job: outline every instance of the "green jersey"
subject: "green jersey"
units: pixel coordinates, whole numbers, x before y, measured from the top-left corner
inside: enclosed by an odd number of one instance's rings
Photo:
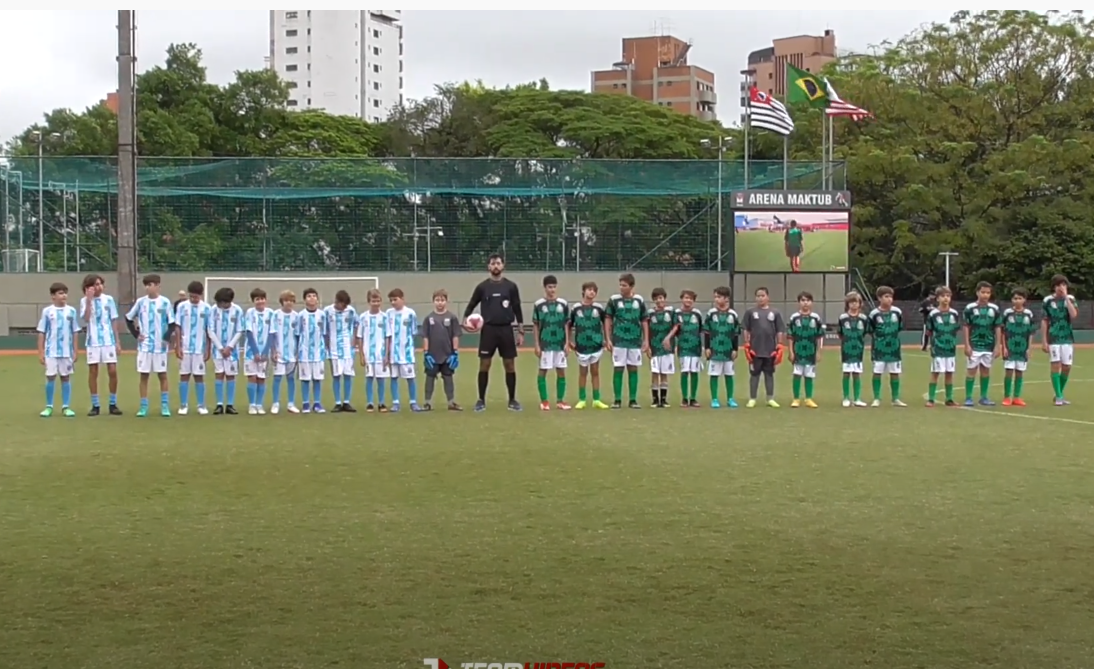
[[[993,352],[997,344],[997,333],[1002,324],[1002,313],[998,306],[993,303],[982,304],[975,302],[966,306],[963,315],[963,320],[968,332],[969,343],[974,352]]]
[[[869,318],[861,312],[855,315],[844,313],[839,317],[838,326],[840,340],[841,360],[842,364],[861,364],[864,359],[866,339],[866,335],[869,330]]]
[[[579,303],[571,308],[569,314],[570,323],[576,352],[582,355],[589,355],[602,351],[605,345],[604,330],[604,321],[606,314],[604,307],[598,303],[589,304]]]
[[[702,325],[703,332],[707,335],[707,347],[711,352],[711,362],[724,362],[732,360],[732,354],[737,348],[742,327],[738,313],[731,309],[723,311],[713,307],[707,313]]]
[[[650,345],[652,356],[661,356],[672,355],[676,337],[670,338],[668,350],[664,345],[664,340],[669,337],[676,325],[676,316],[675,309],[670,306],[662,310],[653,310],[648,313]]]
[[[784,242],[789,251],[801,251],[803,244],[803,232],[801,228],[788,228],[784,235]]]
[[[961,331],[962,325],[958,313],[952,309],[942,310],[935,308],[929,314],[925,324],[930,337],[930,353],[933,358],[956,358],[958,342],[958,335]]]
[[[618,294],[612,296],[607,306],[606,313],[611,320],[611,330],[610,335],[613,346],[623,349],[642,349],[644,337],[644,326],[648,318],[647,307],[642,297],[638,295],[625,298]]]
[[[1074,336],[1071,317],[1067,308],[1067,298],[1058,298],[1054,295],[1048,295],[1043,302],[1043,318],[1048,322],[1048,341],[1049,345],[1074,344]]]
[[[555,352],[564,351],[566,347],[567,337],[565,326],[569,319],[570,313],[569,305],[562,299],[549,300],[545,298],[541,298],[535,302],[533,310],[533,324],[538,326],[538,346],[542,351]]]
[[[787,334],[791,341],[793,356],[793,364],[798,365],[816,365],[818,352],[825,333],[825,326],[820,316],[814,313],[805,314],[798,312],[790,317],[787,326]]]
[[[699,312],[694,310],[690,311],[676,310],[676,321],[679,326],[677,334],[677,352],[680,357],[701,357],[703,353],[703,317]]]
[[[888,310],[883,310],[879,308],[872,310],[869,316],[870,330],[872,337],[872,343],[871,358],[873,362],[892,363],[902,361],[902,355],[900,333],[903,328],[903,319],[902,312],[897,306],[893,306]]]
[[[1027,309],[1019,311],[1009,307],[1002,315],[1002,327],[1004,340],[1006,347],[1005,361],[1028,362],[1031,336],[1037,331],[1037,322],[1032,312]]]

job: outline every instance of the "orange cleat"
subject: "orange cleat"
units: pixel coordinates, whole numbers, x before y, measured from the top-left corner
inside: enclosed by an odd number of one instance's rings
[[[1002,406],[1011,406],[1012,402],[1011,398],[1004,398],[1001,403]]]
[[[540,405],[540,410],[543,411],[550,411],[551,407],[549,402],[541,402]]]
[[[1021,407],[1025,407],[1027,406],[1023,399],[1019,398],[1014,398],[1012,402],[1012,406]]]
[[[556,405],[557,410],[567,411],[572,409],[572,406],[567,403],[563,401],[559,401]]]

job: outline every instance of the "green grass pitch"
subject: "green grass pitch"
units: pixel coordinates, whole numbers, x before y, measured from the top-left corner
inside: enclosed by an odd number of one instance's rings
[[[735,257],[734,264],[736,272],[790,272],[789,261],[786,255],[782,234],[763,231],[737,232],[735,236]],[[804,238],[804,253],[802,254],[801,271],[808,272],[846,271],[848,264],[848,231],[824,231],[805,233]]]
[[[424,657],[442,657],[451,665],[474,660],[596,660],[610,667],[741,668],[1086,667],[1094,656],[1090,589],[1094,580],[1093,455],[1094,352],[1082,351],[1068,390],[1072,407],[1051,407],[1047,366],[1041,358],[1030,369],[1025,410],[922,408],[928,359],[908,351],[904,409],[841,409],[837,356],[825,357],[818,382],[820,410],[790,410],[788,367],[781,368],[778,392],[785,408],[554,412],[536,411],[533,359],[520,357],[522,415],[505,411],[500,363],[492,380],[489,411],[479,414],[181,417],[136,419],[134,357],[123,357],[123,418],[89,418],[83,363],[74,392],[80,417],[40,419],[42,372],[33,356],[0,358],[3,437],[0,441],[0,668],[420,668]],[[475,385],[474,359],[467,354],[456,379],[461,402],[472,403]],[[356,405],[363,405],[363,378],[357,378]],[[745,395],[748,377],[740,377],[737,399]],[[639,398],[648,405],[648,371]]]

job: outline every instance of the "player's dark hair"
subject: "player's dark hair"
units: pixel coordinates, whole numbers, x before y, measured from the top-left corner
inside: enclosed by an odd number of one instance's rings
[[[935,296],[940,297],[946,295],[952,296],[952,290],[947,286],[939,286],[935,291]]]
[[[667,291],[661,287],[657,287],[652,290],[651,295],[652,298],[655,299],[659,297],[663,297],[667,298]]]
[[[620,275],[619,282],[624,283],[631,287],[634,287],[636,282],[634,275],[630,273],[625,273]]]
[[[544,276],[542,284],[545,288],[548,286],[553,285],[558,286],[558,280],[556,276],[551,274]]]
[[[811,302],[815,300],[813,294],[807,291],[801,291],[797,297],[797,301],[800,302],[804,299],[808,300]]]
[[[720,286],[715,288],[713,292],[715,296],[728,298],[731,297],[731,291],[729,287],[724,286]]]
[[[878,287],[875,294],[878,299],[882,298],[884,296],[893,296],[895,293],[894,289],[888,286],[883,286]]]
[[[448,292],[444,289],[438,289],[433,292],[433,299],[440,297],[444,298],[446,301],[448,298]]]
[[[769,292],[767,287],[761,286],[756,289],[754,293],[755,296],[759,296],[761,292],[765,295],[769,295]]]
[[[1023,288],[1019,287],[1012,290],[1012,297],[1020,297],[1023,299],[1028,299],[1029,294],[1027,290]]]
[[[336,292],[334,299],[335,303],[344,305],[348,306],[352,302],[350,294],[345,290],[340,290]]]
[[[263,289],[259,288],[254,288],[250,293],[250,299],[253,301],[259,299],[267,299],[267,293]]]
[[[199,295],[199,296],[204,294],[204,286],[201,282],[197,281],[193,281],[188,284],[187,289],[187,293],[193,295]]]
[[[496,253],[492,253],[488,258],[488,263],[492,262],[496,260],[502,261],[504,264],[504,259],[501,254]]]
[[[590,289],[595,290],[593,291],[598,291],[598,287],[596,283],[591,281],[589,281],[582,284],[582,293]]]
[[[390,290],[388,294],[388,299],[400,298],[404,298],[404,293],[402,289],[398,288],[393,288],[395,289]]]
[[[698,296],[696,292],[692,290],[688,289],[683,289],[680,294],[680,299],[689,298],[693,300],[696,300]]]
[[[382,296],[381,292],[377,289],[370,289],[367,294],[367,300],[371,302],[373,298],[381,299],[382,301]]]
[[[161,277],[157,274],[150,274],[143,277],[142,282],[144,286],[155,285],[161,284]]]
[[[789,226],[793,228],[793,227],[797,227],[797,225],[798,225],[796,220],[790,220],[789,222]]]
[[[233,302],[235,296],[233,288],[228,287],[225,287],[218,289],[214,295],[214,299],[217,304],[229,303]]]
[[[984,281],[980,281],[976,286],[976,291],[978,292],[985,288],[990,289],[994,288],[991,283]]]
[[[49,290],[51,296],[61,292],[68,292],[68,288],[65,284],[60,282],[52,283]]]
[[[1055,274],[1051,279],[1051,287],[1054,291],[1058,286],[1063,285],[1068,286],[1069,282],[1065,275],[1059,274]]]
[[[303,299],[307,299],[310,295],[314,295],[318,300],[318,293],[316,289],[310,287],[305,289],[302,295]]]
[[[94,286],[96,282],[101,281],[102,277],[96,274],[89,274],[84,277],[82,284],[82,289],[85,290]]]

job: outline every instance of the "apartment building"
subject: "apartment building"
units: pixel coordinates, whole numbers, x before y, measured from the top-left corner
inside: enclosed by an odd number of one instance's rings
[[[708,70],[689,64],[688,59],[692,44],[671,36],[651,36],[622,39],[622,59],[612,65],[612,69],[593,71],[591,75],[591,92],[628,95],[705,120],[715,120],[717,99],[714,74]]]
[[[269,16],[270,35],[268,65],[287,81],[291,91],[289,108],[322,110],[334,114],[355,116],[371,122],[383,122],[403,98],[403,29],[400,10],[271,10]]]
[[[836,40],[833,30],[825,30],[822,36],[804,35],[775,39],[769,47],[751,52],[748,57],[747,68],[741,71],[742,81],[740,85],[742,110],[746,105],[749,88],[753,85],[771,95],[782,98],[787,94],[786,65],[790,65],[811,72],[818,72],[828,63],[836,59]]]

